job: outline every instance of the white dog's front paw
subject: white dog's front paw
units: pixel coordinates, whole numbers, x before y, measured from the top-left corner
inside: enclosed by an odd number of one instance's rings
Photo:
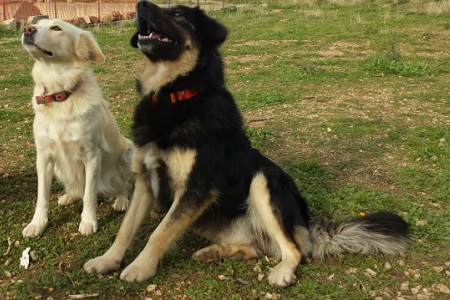
[[[284,264],[280,263],[272,269],[268,277],[269,284],[274,287],[278,287],[282,288],[286,287],[290,285],[296,281],[296,277],[290,266],[282,265]]]
[[[118,270],[120,266],[120,259],[114,259],[114,258],[105,255],[94,258],[88,261],[84,264],[84,270],[88,273],[94,273],[104,274],[109,272],[112,271]]]
[[[129,205],[129,201],[127,197],[122,195],[116,198],[114,203],[113,206],[112,206],[115,211],[126,211]]]
[[[47,225],[47,220],[42,220],[44,221],[33,221],[26,226],[22,231],[23,237],[35,237],[41,235]]]
[[[98,227],[97,220],[95,219],[83,219],[82,217],[82,219],[79,226],[79,232],[84,235],[87,236],[88,236],[96,232],[97,232]]]
[[[58,204],[61,206],[67,206],[73,204],[77,199],[78,198],[73,195],[69,194],[63,194],[58,200]]]
[[[129,282],[141,282],[153,276],[154,276],[155,272],[156,272],[156,268],[149,268],[142,264],[133,263],[128,266],[128,267],[124,269],[120,275],[120,279]]]

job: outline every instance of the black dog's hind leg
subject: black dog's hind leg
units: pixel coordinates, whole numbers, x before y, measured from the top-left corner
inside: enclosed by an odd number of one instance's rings
[[[288,235],[285,230],[280,217],[275,214],[272,205],[271,198],[271,194],[269,190],[267,177],[264,174],[260,173],[254,177],[250,187],[249,204],[249,208],[254,226],[259,226],[261,230],[267,238],[269,244],[274,244],[278,247],[270,247],[271,249],[278,248],[279,253],[264,253],[267,255],[271,255],[281,259],[281,261],[271,271],[268,278],[270,285],[278,287],[285,287],[293,283],[296,279],[295,272],[301,260],[302,255],[296,244]]]

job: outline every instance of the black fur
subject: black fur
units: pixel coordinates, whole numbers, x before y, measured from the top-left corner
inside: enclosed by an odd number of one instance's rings
[[[220,201],[196,222],[196,226],[205,228],[211,226],[222,228],[239,216],[246,212],[245,202],[248,196],[249,186],[254,175],[258,172],[263,172],[269,179],[274,207],[279,211],[288,232],[295,225],[307,226],[309,217],[306,203],[298,192],[292,179],[276,165],[257,150],[251,147],[249,140],[245,135],[241,116],[232,96],[225,86],[222,61],[217,49],[226,38],[226,29],[216,21],[208,17],[204,12],[197,8],[192,9],[181,6],[165,9],[168,15],[177,10],[182,10],[190,24],[194,24],[195,30],[193,34],[201,50],[197,65],[188,76],[181,76],[161,89],[161,94],[189,88],[200,94],[191,100],[174,104],[168,101],[153,103],[149,94],[143,96],[135,111],[133,130],[134,140],[138,147],[150,143],[156,143],[161,149],[169,149],[175,147],[196,149],[198,154],[196,163],[190,176],[193,182],[188,185],[200,185],[197,193],[202,194],[213,188],[221,192]],[[148,2],[143,2],[152,10],[161,9]],[[182,22],[178,25],[190,30],[186,22]],[[138,13],[138,24],[141,18]],[[140,82],[137,89],[141,90]]]

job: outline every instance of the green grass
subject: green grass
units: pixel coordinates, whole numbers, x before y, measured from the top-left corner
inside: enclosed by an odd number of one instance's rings
[[[30,103],[33,85],[31,75],[32,61],[20,46],[20,33],[0,30],[0,55],[2,59],[0,76],[0,299],[66,299],[75,294],[98,294],[97,299],[263,299],[393,299],[398,296],[416,300],[415,288],[419,285],[418,294],[446,300],[449,295],[439,292],[439,283],[448,287],[450,219],[450,101],[448,88],[450,35],[449,11],[427,9],[436,6],[435,1],[271,1],[248,1],[252,5],[242,6],[243,1],[226,2],[225,10],[209,12],[229,27],[229,38],[221,49],[226,67],[227,83],[243,113],[246,131],[254,146],[285,169],[292,176],[310,205],[314,218],[336,221],[379,210],[392,210],[402,215],[411,225],[411,244],[402,255],[350,255],[319,260],[300,266],[297,271],[298,282],[287,289],[279,290],[270,287],[265,279],[258,281],[258,273],[266,274],[275,262],[265,258],[243,262],[227,260],[214,264],[200,264],[191,260],[192,253],[208,243],[189,232],[179,241],[177,250],[166,255],[154,277],[142,283],[129,284],[120,281],[117,273],[100,276],[85,273],[82,267],[85,261],[106,251],[114,239],[124,214],[113,212],[110,201],[99,199],[99,232],[90,237],[82,237],[77,232],[82,203],[60,208],[55,201],[64,189],[55,181],[52,187],[49,225],[43,235],[36,239],[21,238],[22,227],[33,218],[36,197],[35,153],[32,130],[33,114]],[[104,64],[91,64],[123,134],[129,137],[134,107],[138,100],[134,82],[142,67],[142,56],[128,44],[134,29],[133,22],[91,29],[107,57]],[[124,266],[134,259],[163,215],[159,213],[146,221],[125,258]],[[36,251],[40,257],[26,271],[19,266],[19,259],[26,246]],[[156,284],[157,293],[145,291],[149,284]],[[366,274],[368,267],[377,273],[372,277]],[[13,242],[8,253],[8,239]],[[385,268],[387,261],[393,268]]]

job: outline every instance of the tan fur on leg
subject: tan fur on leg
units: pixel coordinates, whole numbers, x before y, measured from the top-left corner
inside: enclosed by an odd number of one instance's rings
[[[249,245],[235,244],[214,244],[199,250],[193,254],[193,259],[200,262],[216,262],[226,257],[227,258],[239,260],[246,260],[254,258],[257,258],[261,256],[261,251],[254,247]]]
[[[281,262],[269,273],[269,282],[272,286],[281,287],[285,287],[296,281],[295,271],[301,259],[301,254],[294,242],[287,237],[278,216],[274,212],[270,204],[270,193],[267,187],[267,180],[264,174],[257,174],[253,180],[250,189],[249,203],[250,209],[254,217],[252,218],[259,220],[258,225],[262,227],[261,229],[268,237],[270,241],[274,241],[278,247],[281,254]]]

